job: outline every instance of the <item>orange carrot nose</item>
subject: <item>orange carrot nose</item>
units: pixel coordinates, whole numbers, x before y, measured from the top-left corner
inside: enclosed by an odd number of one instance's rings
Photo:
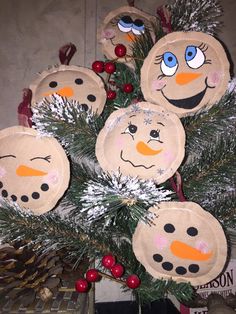
[[[176,76],[176,83],[180,85],[184,85],[187,84],[196,79],[203,74],[201,73],[187,73],[181,72],[183,73],[178,73]]]
[[[199,250],[188,245],[182,242],[178,241],[173,241],[170,247],[171,252],[176,256],[180,258],[185,259],[196,261],[205,261],[209,259],[210,259],[213,254],[212,252],[207,253],[203,253]]]
[[[52,92],[44,93],[44,96],[48,96],[54,94],[52,93],[56,93],[63,97],[70,97],[74,95],[73,89],[70,87],[66,87],[62,88],[58,90],[56,90]]]
[[[136,147],[137,151],[143,155],[155,155],[159,154],[162,150],[163,149],[158,150],[154,150],[148,146],[148,145],[141,141],[137,143]]]
[[[42,176],[47,175],[47,172],[45,172],[35,169],[22,165],[20,165],[16,170],[16,174],[19,176]]]
[[[125,36],[126,41],[133,42],[135,39],[135,35],[132,33],[127,33]]]

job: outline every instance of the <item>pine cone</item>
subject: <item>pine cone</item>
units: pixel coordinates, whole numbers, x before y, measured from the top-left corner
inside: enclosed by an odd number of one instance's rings
[[[23,305],[27,306],[32,303],[37,295],[45,302],[52,298],[54,289],[59,288],[61,281],[63,270],[72,270],[72,264],[70,268],[69,265],[63,261],[63,253],[56,251],[52,251],[42,254],[38,253],[39,246],[28,245],[31,243],[21,242],[15,242],[10,246],[4,247],[0,249],[0,298],[6,296],[11,299],[16,300],[20,300]]]

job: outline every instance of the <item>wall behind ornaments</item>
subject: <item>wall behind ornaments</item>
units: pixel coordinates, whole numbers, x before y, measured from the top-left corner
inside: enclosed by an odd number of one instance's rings
[[[93,61],[98,58],[102,58],[99,45],[96,36],[96,30],[101,21],[108,12],[122,5],[127,5],[126,0],[42,0],[38,1],[30,0],[0,0],[0,15],[0,90],[1,94],[0,101],[0,128],[11,126],[17,124],[17,120],[16,109],[22,97],[22,89],[29,86],[30,82],[36,78],[36,73],[46,69],[48,65],[52,65],[58,63],[58,48],[66,43],[71,42],[76,45],[78,50],[71,63],[90,67]],[[236,0],[222,0],[222,4],[225,12],[224,19],[225,27],[220,35],[220,37],[225,43],[231,53],[234,63],[236,63],[236,39],[233,32],[236,28],[236,22],[234,14],[236,11]],[[165,2],[165,0],[136,0],[135,5],[140,8],[151,13],[155,14],[156,8]]]

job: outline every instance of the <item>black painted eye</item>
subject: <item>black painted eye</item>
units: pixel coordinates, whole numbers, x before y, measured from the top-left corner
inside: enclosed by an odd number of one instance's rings
[[[52,81],[49,83],[49,87],[53,88],[57,87],[58,83],[56,81]]]
[[[83,84],[83,80],[79,78],[77,78],[76,80],[75,78],[75,83],[78,85],[82,85]]]
[[[136,19],[133,24],[132,31],[135,35],[140,35],[144,33],[145,29],[143,21],[139,19]]]
[[[96,97],[94,95],[90,94],[87,96],[87,99],[91,102],[95,102],[96,101]]]
[[[159,137],[159,131],[155,130],[151,130],[150,135],[150,137],[154,139],[158,139]]]
[[[132,134],[133,134],[137,132],[137,126],[132,124],[130,124],[127,129],[128,129],[128,131]]]
[[[127,15],[128,16],[123,16],[121,19],[121,21],[125,23],[125,24],[129,24],[133,23],[133,21],[131,17]]]
[[[142,20],[140,19],[136,19],[133,24],[138,27],[140,27],[144,26],[144,24]]]
[[[194,227],[189,227],[187,230],[187,234],[191,236],[196,236],[198,234],[198,230]]]
[[[165,224],[164,229],[167,233],[173,233],[175,230],[175,228],[173,224],[167,223],[169,224]]]
[[[85,112],[88,111],[89,108],[87,104],[81,104],[81,106],[84,112],[85,110]]]
[[[128,16],[123,16],[119,21],[117,25],[120,31],[123,32],[127,33],[131,30],[133,23],[133,21],[131,17],[127,15]]]

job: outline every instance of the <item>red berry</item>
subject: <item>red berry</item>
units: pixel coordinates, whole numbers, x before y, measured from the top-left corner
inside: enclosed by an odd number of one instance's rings
[[[94,269],[89,269],[86,273],[86,278],[88,282],[95,282],[99,280],[100,278],[100,276],[98,270]]]
[[[112,274],[115,278],[119,278],[123,275],[124,271],[124,267],[120,264],[115,264],[112,268],[111,266],[111,270],[110,268]]]
[[[105,255],[102,259],[102,264],[104,267],[109,269],[114,266],[116,261],[114,256],[112,255]]]
[[[115,63],[111,62],[106,62],[104,68],[106,73],[107,72],[109,74],[111,74],[115,72],[116,68],[116,67]]]
[[[123,57],[125,56],[127,51],[126,47],[122,44],[118,44],[118,46],[117,44],[115,48],[114,52],[115,50],[115,55],[118,57]]]
[[[141,283],[141,281],[137,275],[133,274],[133,275],[128,276],[126,280],[126,283],[129,288],[133,289],[138,288]]]
[[[104,72],[104,62],[102,61],[94,61],[92,65],[92,67],[93,71],[97,73],[101,73]]]
[[[123,86],[123,90],[125,93],[129,93],[133,92],[133,88],[134,89],[132,84],[130,83],[125,84]]]
[[[110,100],[114,100],[116,97],[116,92],[112,90],[108,90],[107,93],[107,98]]]
[[[86,279],[78,279],[75,283],[75,288],[77,292],[79,292],[83,293],[88,291],[88,283]]]

